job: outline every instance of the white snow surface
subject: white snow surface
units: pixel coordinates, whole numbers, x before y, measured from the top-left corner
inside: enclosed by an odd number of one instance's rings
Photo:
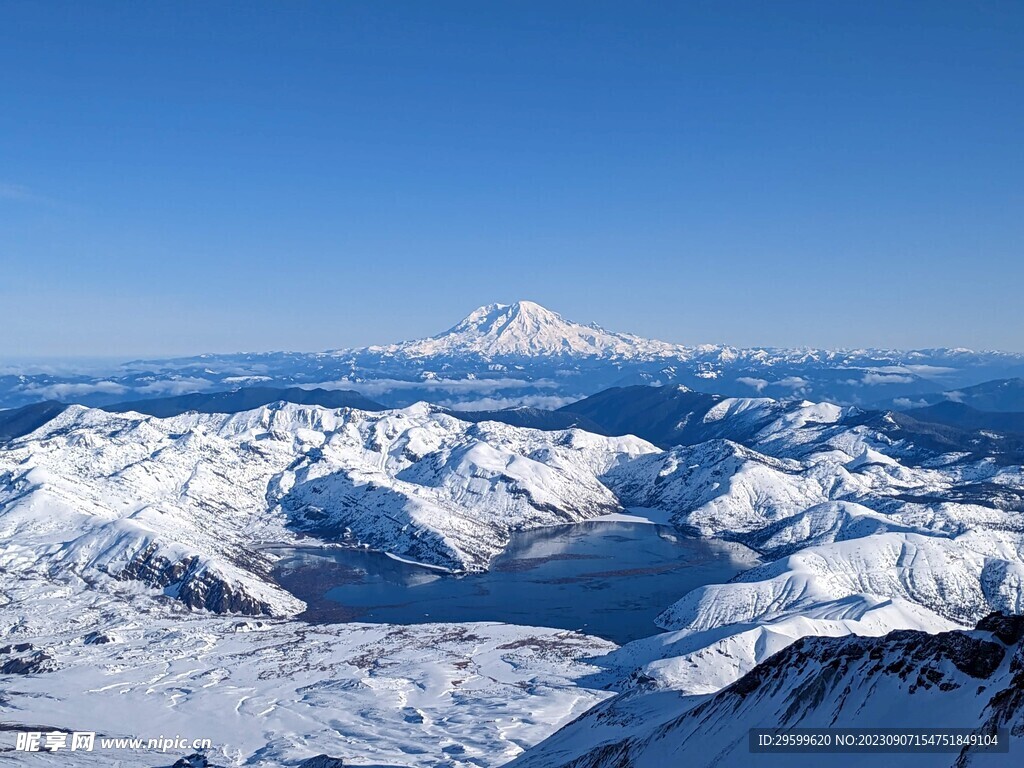
[[[882,765],[910,768],[1018,765],[1022,717],[1020,688],[1024,645],[986,630],[935,635],[911,632],[875,637],[825,637],[827,633],[790,645],[730,686],[708,696],[683,696],[668,692],[634,692],[608,700],[512,763],[517,768],[546,768],[550,766],[656,768],[683,764],[701,768],[743,768],[752,764],[779,767],[833,765],[854,768]],[[995,754],[956,750],[950,753],[911,751],[899,753],[751,754],[747,748],[750,728],[861,728],[876,732],[885,728],[977,728],[984,723],[1009,726],[1009,753]]]
[[[803,636],[878,635],[898,628],[937,632],[969,626],[991,610],[1024,611],[1024,520],[1012,500],[1024,493],[1023,468],[957,454],[922,457],[915,447],[858,424],[850,410],[813,402],[782,410],[771,399],[729,399],[716,406],[715,424],[764,425],[744,446],[723,438],[664,452],[634,437],[607,438],[576,430],[545,432],[490,422],[470,425],[425,404],[379,413],[277,404],[230,416],[188,414],[166,420],[73,407],[31,434],[0,447],[0,567],[8,582],[0,612],[6,642],[24,638],[52,652],[57,669],[17,679],[18,698],[1,705],[5,721],[73,726],[76,711],[113,732],[118,714],[192,733],[208,722],[227,735],[227,764],[282,765],[319,750],[392,765],[499,765],[609,694],[599,684],[622,692],[555,739],[610,738],[606,723],[621,710],[653,726],[659,702],[687,706],[725,687]],[[474,624],[419,627],[313,626],[292,619],[304,606],[271,579],[274,545],[324,541],[366,545],[397,556],[452,569],[484,569],[516,530],[624,514],[630,509],[700,535],[737,540],[760,551],[765,562],[726,584],[709,584],[680,596],[658,619],[665,632],[623,647],[554,630]],[[83,646],[84,632],[109,628],[118,642]],[[201,609],[266,615],[228,619]]]
[[[208,756],[213,765],[274,767],[293,765],[320,753],[344,757],[347,765],[471,768],[503,764],[610,694],[578,682],[596,669],[586,661],[616,647],[607,641],[566,631],[486,623],[403,626],[358,624],[314,625],[289,620],[228,617],[201,612],[175,611],[119,588],[97,592],[70,578],[57,582],[29,578],[4,587],[0,631],[5,643],[31,643],[51,659],[56,671],[12,678],[0,707],[12,748],[15,730],[83,730],[110,737],[211,739],[215,746]],[[0,764],[39,766],[63,765],[116,767],[169,766],[184,754],[142,749],[100,750],[0,757]],[[82,640],[98,632],[110,642],[95,644]]]

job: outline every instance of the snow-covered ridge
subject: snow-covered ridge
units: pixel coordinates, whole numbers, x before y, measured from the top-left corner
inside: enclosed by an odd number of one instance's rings
[[[769,622],[839,599],[870,595],[909,601],[951,621],[970,622],[991,609],[1013,610],[1020,604],[1022,525],[1014,510],[1000,508],[1024,486],[1019,468],[937,455],[933,466],[901,463],[905,453],[920,459],[921,451],[857,421],[856,413],[812,403],[779,409],[773,400],[721,400],[713,421],[720,434],[741,433],[748,446],[723,438],[663,452],[635,437],[602,437],[575,429],[547,432],[492,422],[468,423],[426,404],[380,413],[280,404],[231,415],[191,414],[165,419],[72,407],[39,430],[0,449],[0,563],[143,581],[195,607],[252,613],[291,613],[301,606],[267,578],[272,566],[263,545],[294,541],[300,535],[376,549],[453,569],[483,569],[505,546],[514,530],[583,520],[632,506],[661,509],[682,529],[737,540],[778,561],[735,582],[696,591],[665,612],[666,628],[700,630],[732,623]],[[844,575],[858,569],[885,576],[856,580]]]
[[[750,728],[883,728],[897,725],[908,728],[1004,728],[1018,738],[1024,730],[1024,617],[995,614],[985,617],[974,630],[931,634],[915,631],[894,632],[884,637],[809,637],[793,642],[730,686],[703,700],[662,698],[656,718],[644,718],[639,702],[632,702],[632,710],[603,705],[597,709],[608,719],[615,713],[617,735],[605,738],[591,712],[512,764],[517,768],[603,768],[608,765],[653,768],[685,762],[698,768],[736,768],[752,764],[746,736]],[[1011,754],[984,754],[969,747],[946,754],[886,754],[883,764],[897,766],[971,766],[1016,764]],[[776,753],[757,756],[756,763],[774,767],[805,763],[807,757]],[[879,765],[879,754],[843,754],[837,763],[852,768]],[[1010,753],[1019,742],[1011,737]]]
[[[595,709],[523,758],[522,766],[664,765],[679,761],[682,748],[689,755],[707,755],[706,765],[740,765],[747,761],[745,730],[755,725],[775,726],[801,702],[801,692],[814,684],[776,665],[780,677],[765,685],[781,702],[760,721],[736,695],[705,718],[672,725],[674,717],[733,682],[804,637],[880,636],[899,628],[934,633],[972,626],[989,612],[1024,613],[1024,528],[1020,491],[1024,486],[1023,468],[965,454],[940,454],[914,444],[913,435],[857,413],[809,403],[779,411],[770,401],[723,401],[715,411],[726,437],[641,457],[610,472],[607,480],[620,496],[641,505],[674,511],[675,525],[704,535],[734,538],[761,552],[767,562],[726,583],[703,586],[682,597],[658,618],[666,632],[626,645],[603,660],[609,674],[624,686],[624,693]],[[873,680],[857,684],[868,701],[843,699],[843,678],[836,681],[837,698],[810,713],[821,720],[789,721],[790,725],[903,723],[884,706],[906,710],[906,686],[880,694]],[[968,699],[941,698],[954,713],[959,705],[979,711],[990,698],[959,682]],[[745,446],[729,441],[730,427],[743,436]],[[857,718],[885,711],[878,721]],[[755,435],[746,430],[751,422],[759,426]]]
[[[141,581],[195,607],[247,613],[286,614],[301,610],[301,604],[268,580],[272,564],[263,552],[264,544],[293,542],[303,533],[326,541],[359,544],[455,569],[482,569],[506,545],[512,530],[579,521],[622,509],[616,496],[598,479],[620,463],[657,449],[636,438],[607,438],[579,431],[542,432],[493,423],[470,424],[426,405],[382,413],[279,404],[232,415],[188,414],[164,420],[132,413],[115,414],[74,406],[33,433],[0,449],[0,565],[13,570],[26,568]]]
[[[680,596],[658,619],[664,632],[617,649],[600,662],[608,679],[625,691],[607,707],[646,707],[659,697],[709,696],[803,636],[882,635],[895,628],[940,632],[970,625],[991,610],[1020,611],[1024,606],[1023,468],[970,453],[945,454],[914,444],[914,434],[847,408],[809,402],[780,403],[766,398],[724,398],[714,402],[705,442],[663,450],[635,437],[604,437],[576,429],[544,431],[491,422],[469,423],[427,403],[381,413],[277,403],[232,415],[191,413],[166,419],[73,406],[35,431],[0,447],[0,567],[19,583],[42,584],[76,598],[127,593],[162,616],[167,604],[230,613],[294,615],[304,606],[274,582],[268,544],[295,543],[299,536],[369,547],[453,569],[484,569],[517,529],[575,522],[633,507],[652,508],[682,531],[740,541],[761,553],[765,563],[724,584],[711,584]],[[21,592],[17,611],[31,611],[34,598]],[[50,656],[25,663],[48,666]]]

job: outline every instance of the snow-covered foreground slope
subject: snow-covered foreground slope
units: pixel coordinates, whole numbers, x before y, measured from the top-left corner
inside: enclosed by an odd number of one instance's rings
[[[635,438],[606,438],[578,431],[540,432],[493,423],[469,424],[425,405],[384,413],[279,404],[233,415],[191,414],[165,419],[72,407],[35,432],[0,449],[0,565],[12,572],[73,572],[89,579],[108,577],[135,580],[160,589],[194,607],[254,614],[289,615],[303,606],[268,580],[272,564],[260,547],[309,535],[325,541],[364,545],[454,569],[482,569],[506,545],[513,530],[578,521],[621,509],[616,496],[598,479],[619,463],[657,449]]]
[[[844,766],[998,766],[1019,764],[1019,737],[1024,735],[1024,618],[994,614],[982,620],[976,630],[929,634],[913,631],[895,632],[883,637],[810,637],[797,641],[712,697],[660,697],[655,718],[650,718],[644,701],[608,702],[513,763],[516,768],[568,767],[577,768],[661,768],[667,765],[726,768],[751,766],[813,766],[827,763]],[[749,754],[748,729],[833,728],[873,728],[1006,728],[1011,738],[1009,754],[987,754],[968,748],[952,753],[797,754]]]
[[[208,755],[212,765],[281,768],[322,753],[343,757],[349,765],[470,768],[501,765],[610,694],[577,684],[595,669],[585,660],[614,648],[610,642],[570,632],[495,624],[436,624],[411,627],[360,624],[314,625],[289,620],[220,617],[203,612],[175,611],[117,589],[105,594],[85,589],[72,578],[58,585],[32,579],[6,585],[0,620],[0,665],[15,659],[44,659],[39,672],[8,677],[0,710],[4,751],[14,747],[14,731],[93,731],[108,737],[211,739],[215,746]],[[0,753],[0,765],[123,766],[127,768],[169,766],[185,754],[179,750],[164,754],[148,749],[101,750],[90,753]]]

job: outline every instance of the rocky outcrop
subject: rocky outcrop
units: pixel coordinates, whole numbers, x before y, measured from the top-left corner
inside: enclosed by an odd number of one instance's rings
[[[273,615],[273,607],[268,603],[255,598],[236,585],[231,584],[205,566],[196,555],[175,562],[160,554],[156,544],[151,545],[134,557],[125,568],[114,575],[120,580],[137,580],[154,587],[163,588],[166,594],[176,598],[192,608],[208,610],[217,613],[238,613],[248,615]]]
[[[737,681],[696,705],[680,704],[680,714],[657,725],[623,721],[633,733],[627,737],[598,744],[561,760],[542,743],[513,763],[518,768],[538,766],[569,768],[644,768],[672,763],[685,753],[690,765],[724,767],[748,765],[747,736],[749,728],[857,727],[885,725],[945,726],[951,723],[931,718],[955,715],[959,724],[988,734],[1005,727],[1013,738],[1024,735],[1024,617],[993,613],[982,619],[973,630],[930,634],[918,631],[896,631],[881,637],[804,637],[767,659]],[[983,766],[992,757],[975,748],[936,756],[934,765]],[[904,754],[885,754],[886,765],[915,764]],[[561,747],[569,742],[567,735],[583,718],[550,739]],[[892,721],[893,711],[905,712],[905,723]]]
[[[322,754],[308,759],[299,764],[296,768],[344,768],[344,761],[340,758],[335,758]]]
[[[0,675],[24,675],[44,673],[55,671],[57,667],[55,660],[46,650],[34,650],[31,644],[26,643],[15,647],[25,649],[21,651],[12,651],[17,654],[7,658],[0,658]]]

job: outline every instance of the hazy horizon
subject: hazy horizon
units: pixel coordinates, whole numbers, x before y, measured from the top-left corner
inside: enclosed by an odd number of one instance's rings
[[[187,358],[205,355],[253,354],[283,352],[314,353],[370,347],[418,340],[443,334],[472,311],[486,304],[480,304],[466,311],[460,316],[438,326],[407,337],[337,346],[318,348],[288,347],[274,348],[267,347],[203,349],[185,349],[180,352],[161,354],[140,350],[133,353],[104,355],[0,355],[0,374],[15,372],[28,374],[41,373],[68,374],[99,374],[136,360],[143,361],[176,358]],[[690,342],[656,336],[644,338],[692,347],[706,344],[744,349],[817,349],[840,350],[872,349],[905,351],[944,348],[952,349],[963,348],[952,345],[941,345],[930,347],[891,347],[875,344],[839,346],[796,344],[792,345],[760,344],[737,345],[724,341],[710,342],[706,341]],[[567,317],[555,307],[545,307],[560,314],[566,321],[586,325],[596,322],[585,318]],[[978,352],[995,352],[1022,353],[1018,350],[989,347],[968,348]],[[628,328],[616,328],[597,323],[600,327],[612,332],[640,335]],[[518,299],[491,303],[511,304],[525,299]]]

